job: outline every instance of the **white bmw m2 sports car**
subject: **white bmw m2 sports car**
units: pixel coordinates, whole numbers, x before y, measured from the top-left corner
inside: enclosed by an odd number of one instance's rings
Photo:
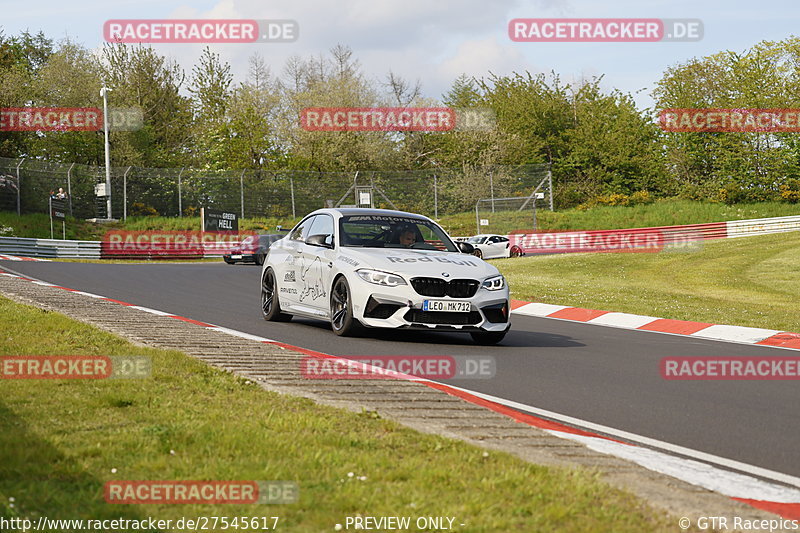
[[[288,235],[272,244],[264,263],[261,278],[261,302],[264,319],[271,321],[288,320],[293,315],[329,320],[336,335],[351,335],[363,326],[374,328],[402,328],[432,331],[469,332],[476,343],[493,344],[501,341],[510,327],[509,289],[504,278],[495,267],[472,255],[473,247],[466,243],[455,243],[435,222],[421,215],[380,209],[319,209],[304,218]]]

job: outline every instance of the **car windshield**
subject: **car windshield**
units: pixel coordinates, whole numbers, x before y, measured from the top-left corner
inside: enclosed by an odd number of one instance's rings
[[[413,217],[386,215],[365,215],[343,216],[340,221],[340,236],[341,245],[347,247],[392,248],[403,248],[457,252],[457,248],[441,228],[429,221]]]
[[[467,242],[471,244],[483,244],[486,238],[485,236],[473,236],[468,239]]]

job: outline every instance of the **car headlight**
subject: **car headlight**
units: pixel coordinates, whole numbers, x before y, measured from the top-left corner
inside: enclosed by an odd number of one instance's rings
[[[497,276],[491,277],[484,280],[482,284],[482,288],[492,291],[503,289],[505,286],[505,280],[502,274]]]
[[[391,287],[402,285],[406,285],[406,281],[401,277],[397,275],[381,271],[368,269],[360,269],[355,272],[362,279],[370,283]]]

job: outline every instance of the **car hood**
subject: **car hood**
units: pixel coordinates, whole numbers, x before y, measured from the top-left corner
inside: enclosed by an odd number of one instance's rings
[[[357,248],[341,247],[339,251],[339,260],[354,269],[363,268],[370,268],[395,273],[406,276],[424,276],[454,279],[459,278],[477,279],[481,280],[500,273],[497,268],[474,256],[461,253],[397,248]]]

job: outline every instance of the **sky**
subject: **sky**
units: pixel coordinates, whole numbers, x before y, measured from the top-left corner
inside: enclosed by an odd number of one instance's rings
[[[602,86],[607,90],[614,88],[633,95],[640,108],[653,107],[651,92],[666,68],[700,57],[726,50],[742,52],[762,40],[781,40],[800,33],[800,5],[794,0],[693,0],[608,0],[601,2],[586,0],[343,0],[327,2],[306,0],[116,0],[30,0],[0,0],[0,28],[7,37],[25,30],[44,33],[55,40],[66,37],[93,49],[103,46],[103,23],[110,19],[293,19],[299,24],[299,39],[290,43],[215,44],[210,47],[231,65],[236,82],[245,81],[249,56],[258,51],[274,74],[280,74],[288,57],[324,54],[339,43],[351,47],[366,76],[383,82],[390,71],[412,82],[419,81],[425,97],[440,99],[460,73],[479,78],[516,72],[547,73],[554,71],[566,82],[603,75]],[[523,43],[510,40],[507,23],[513,18],[682,18],[703,20],[704,38],[697,42],[612,43],[559,42],[555,43]],[[201,54],[204,44],[158,44],[153,47],[179,63],[188,73]]]

